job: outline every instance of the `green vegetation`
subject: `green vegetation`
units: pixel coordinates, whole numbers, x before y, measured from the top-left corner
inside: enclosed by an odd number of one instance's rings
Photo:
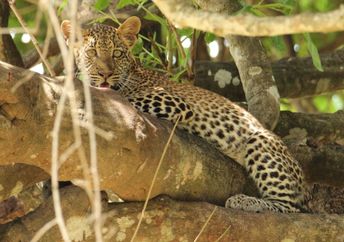
[[[144,19],[152,22],[153,27],[139,36],[139,40],[133,50],[135,54],[146,67],[167,71],[176,80],[192,77],[192,62],[195,55],[192,42],[193,44],[201,35],[208,47],[209,52],[215,51],[215,47],[227,45],[223,40],[210,33],[203,35],[197,30],[189,29],[178,29],[174,27],[157,11],[153,11],[153,2],[146,0],[119,0],[117,6],[117,10],[134,6],[137,10],[145,13]],[[265,37],[262,41],[271,60],[296,56],[300,57],[311,56],[315,67],[321,71],[322,67],[319,57],[319,53],[332,51],[341,47],[340,39],[343,39],[343,33],[317,34],[304,33],[291,36]],[[242,3],[243,8],[237,14],[244,12],[260,16],[270,16],[295,14],[303,12],[326,12],[336,8],[343,2],[339,0],[320,0],[316,1],[310,0],[283,0],[265,1],[261,0],[253,4]],[[281,109],[297,111],[301,103],[311,108],[304,109],[321,112],[334,112],[344,107],[344,92],[339,92],[302,100],[281,100]],[[35,6],[24,0],[17,0],[16,5],[28,26],[37,30],[35,34],[40,43],[45,43],[48,30],[45,17]],[[94,9],[104,14],[94,21],[101,22],[111,20],[119,23],[113,11],[109,13],[102,12],[111,4],[112,0],[96,0]],[[32,43],[25,40],[25,34],[14,34],[14,41],[23,56],[33,49]],[[230,61],[232,57],[228,55],[215,56],[211,53],[210,60],[219,61]],[[10,15],[9,27],[21,27],[15,16]],[[69,0],[62,0],[57,12],[62,13]]]

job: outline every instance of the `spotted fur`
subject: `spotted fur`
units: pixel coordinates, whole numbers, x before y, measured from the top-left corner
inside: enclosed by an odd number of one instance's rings
[[[302,171],[298,163],[289,152],[279,137],[267,130],[249,113],[225,98],[209,91],[187,84],[178,84],[169,80],[167,76],[158,72],[145,69],[135,60],[130,51],[140,27],[140,20],[136,17],[130,17],[118,29],[108,26],[97,24],[84,32],[83,44],[76,51],[76,62],[79,67],[85,66],[87,73],[91,79],[94,86],[109,86],[116,90],[129,100],[137,109],[155,116],[175,122],[180,116],[179,127],[203,138],[226,155],[232,158],[245,168],[256,184],[261,194],[261,198],[251,197],[241,194],[230,197],[226,203],[226,207],[241,209],[249,211],[262,211],[266,210],[284,212],[299,212],[303,205],[304,199],[304,186]],[[64,21],[62,28],[67,39],[69,35],[68,24]]]

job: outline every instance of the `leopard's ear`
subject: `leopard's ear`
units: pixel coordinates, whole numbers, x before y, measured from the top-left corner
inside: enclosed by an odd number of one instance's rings
[[[141,22],[139,18],[135,16],[132,16],[125,20],[125,22],[121,24],[117,30],[117,32],[124,42],[130,47],[132,47],[135,43],[137,39],[137,36],[136,36],[140,30],[141,26]]]
[[[61,29],[63,33],[65,39],[69,39],[70,34],[71,30],[71,22],[68,20],[64,20],[61,24]]]

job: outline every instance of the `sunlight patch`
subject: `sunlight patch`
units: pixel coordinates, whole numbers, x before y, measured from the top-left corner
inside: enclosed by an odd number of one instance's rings
[[[30,68],[31,71],[41,74],[45,73],[44,72],[43,64],[41,63],[38,64]]]
[[[84,241],[84,237],[85,239],[88,237],[92,235],[92,230],[88,221],[87,218],[83,217],[75,216],[74,217],[70,217],[67,221],[67,227],[69,235],[73,241]]]
[[[214,58],[218,55],[219,51],[219,45],[217,41],[213,41],[209,43],[209,55],[213,58]]]
[[[21,38],[21,41],[26,44],[30,42],[31,40],[31,38],[29,34],[25,33],[24,33]]]

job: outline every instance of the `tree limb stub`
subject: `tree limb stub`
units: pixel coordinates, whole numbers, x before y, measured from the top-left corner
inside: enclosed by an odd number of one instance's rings
[[[343,69],[344,53],[343,49],[333,52],[320,55],[324,71],[322,72],[318,71],[313,65],[311,57],[303,58],[294,58],[282,59],[271,63],[272,71],[275,78],[278,90],[282,98],[296,98],[321,94],[324,93],[344,89],[344,67]],[[217,63],[206,61],[199,61],[194,64],[195,81],[195,85],[199,86],[220,94],[234,101],[244,101],[245,97],[237,68],[234,63]]]
[[[255,36],[272,36],[290,34],[309,32],[319,32],[326,33],[344,30],[344,7],[342,6],[335,10],[324,13],[304,13],[292,16],[257,17],[250,15],[243,15],[229,16],[225,14],[214,13],[209,11],[195,9],[188,1],[180,0],[154,0],[154,2],[165,16],[174,24],[179,27],[189,27],[208,32],[211,32],[219,36],[225,37],[228,35]]]
[[[214,211],[213,215],[197,241],[215,241],[224,233],[222,241],[253,241],[261,242],[270,241],[331,241],[335,242],[344,241],[343,233],[344,227],[343,216],[333,215],[296,214],[264,213],[251,213],[216,207],[210,204],[199,202],[177,202],[165,197],[160,197],[150,201],[146,211],[144,220],[136,238],[136,241],[158,241],[194,241],[200,230],[210,215]],[[66,187],[61,190],[62,207],[68,230],[73,241],[94,241],[94,235],[88,218],[90,205],[86,195],[79,187]],[[104,204],[104,210],[106,217],[103,229],[105,241],[130,241],[136,226],[142,207],[142,203],[125,203],[123,204]],[[51,198],[35,211],[22,219],[7,225],[0,241],[10,242],[19,241],[29,241],[42,226],[54,218]],[[55,226],[46,233],[40,241],[60,241],[61,239],[57,226]]]

